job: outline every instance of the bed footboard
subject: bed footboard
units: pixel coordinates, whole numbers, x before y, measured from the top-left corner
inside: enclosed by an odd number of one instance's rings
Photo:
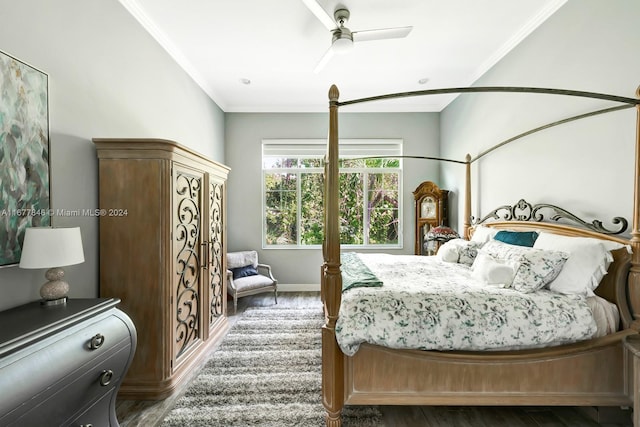
[[[449,405],[502,405],[632,406],[633,401],[633,361],[623,344],[624,336],[637,335],[636,331],[626,330],[602,338],[582,343],[547,349],[507,352],[447,352],[396,350],[366,344],[352,357],[345,357],[346,404]]]

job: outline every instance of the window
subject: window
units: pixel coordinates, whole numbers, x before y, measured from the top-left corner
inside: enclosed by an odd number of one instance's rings
[[[392,158],[402,154],[402,140],[340,140],[340,190],[342,197],[340,204],[340,231],[342,244],[355,247],[398,248],[402,246],[401,219],[401,190],[402,162],[400,158]],[[263,248],[317,247],[323,243],[323,168],[326,145],[325,140],[263,140],[262,148],[263,172]]]

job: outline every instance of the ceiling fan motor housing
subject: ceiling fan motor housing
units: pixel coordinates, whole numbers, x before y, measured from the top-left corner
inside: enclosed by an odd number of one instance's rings
[[[338,8],[340,9],[336,9],[334,13],[334,17],[337,23],[340,27],[345,26],[348,21],[350,16],[350,12],[346,9],[342,8]]]
[[[334,12],[334,16],[339,27],[332,31],[332,48],[335,53],[341,54],[350,51],[353,47],[353,39],[352,32],[344,26],[348,20],[350,15],[348,10],[344,9],[338,9]]]

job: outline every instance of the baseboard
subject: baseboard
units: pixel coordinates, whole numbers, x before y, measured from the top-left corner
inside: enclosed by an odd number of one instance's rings
[[[320,292],[320,283],[314,284],[282,284],[278,283],[278,292]]]

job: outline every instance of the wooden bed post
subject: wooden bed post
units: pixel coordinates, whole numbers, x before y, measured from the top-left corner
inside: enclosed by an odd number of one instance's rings
[[[339,203],[339,189],[338,146],[339,142],[338,129],[338,104],[339,92],[336,86],[332,85],[329,91],[329,132],[328,151],[325,161],[325,192],[324,199],[325,219],[325,231],[323,249],[324,262],[321,280],[321,289],[325,313],[325,323],[322,328],[322,388],[323,402],[326,412],[326,427],[341,427],[341,413],[344,403],[344,356],[336,342],[335,327],[341,301],[342,281],[340,266]]]
[[[636,321],[640,320],[640,193],[640,104],[636,104],[637,119],[636,126],[635,165],[634,188],[634,199],[633,220],[631,236],[630,242],[633,249],[633,253],[629,277],[629,297],[633,312],[633,316]],[[636,96],[640,99],[640,86],[636,92]]]
[[[471,205],[471,157],[468,153],[465,158],[466,164],[465,194],[464,217],[464,223],[463,237],[468,240],[471,238],[470,233]]]

